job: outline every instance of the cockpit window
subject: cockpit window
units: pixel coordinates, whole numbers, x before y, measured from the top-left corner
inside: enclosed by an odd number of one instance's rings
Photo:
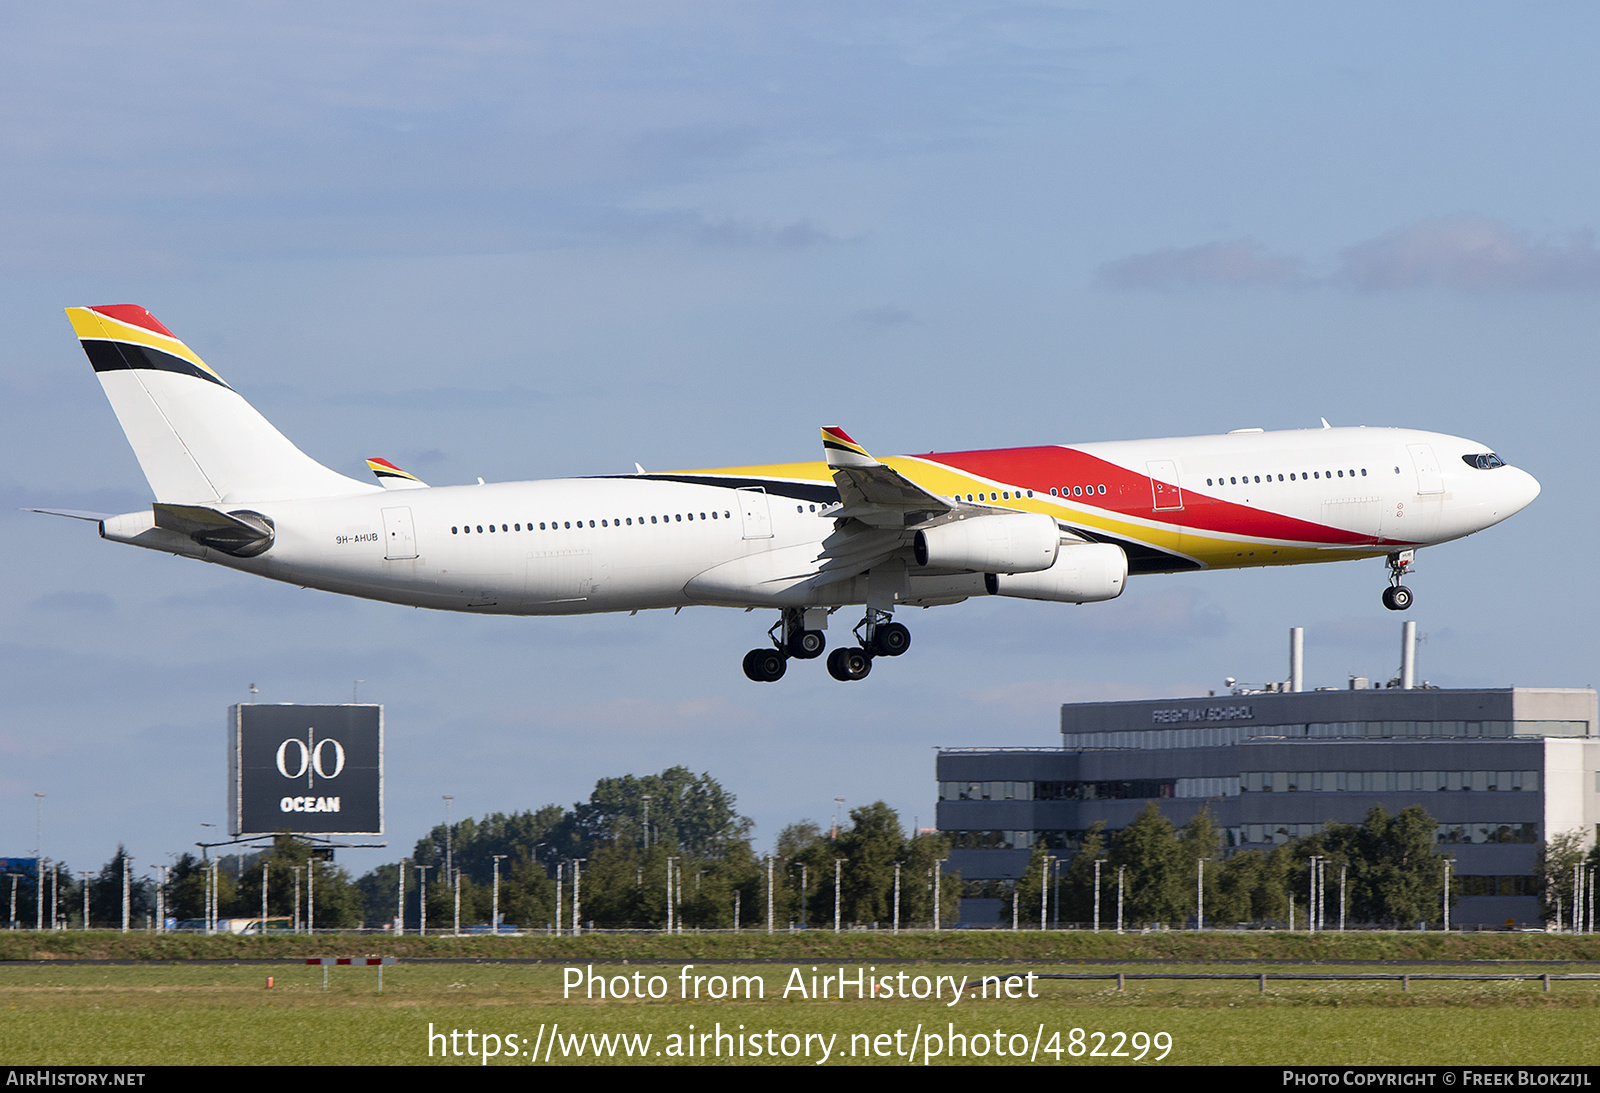
[[[1496,454],[1491,452],[1484,453],[1474,453],[1461,456],[1463,461],[1472,467],[1482,470],[1488,470],[1504,466],[1505,462]]]

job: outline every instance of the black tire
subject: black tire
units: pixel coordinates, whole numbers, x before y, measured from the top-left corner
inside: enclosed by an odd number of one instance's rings
[[[1413,595],[1411,590],[1401,585],[1392,587],[1389,591],[1388,600],[1386,604],[1391,610],[1404,611],[1410,608],[1413,602]]]
[[[880,625],[876,628],[873,645],[875,654],[892,657],[902,655],[910,648],[911,638],[908,628],[901,624],[892,622]]]
[[[784,675],[786,668],[786,660],[778,650],[770,649],[754,649],[746,654],[743,661],[744,671],[748,678],[757,682],[774,682]]]
[[[811,630],[802,630],[794,633],[787,642],[787,648],[790,655],[798,659],[814,659],[824,652],[826,645],[825,635],[821,631]]]
[[[871,657],[860,647],[835,649],[828,657],[827,664],[830,675],[841,681],[853,681],[865,678],[871,670]]]

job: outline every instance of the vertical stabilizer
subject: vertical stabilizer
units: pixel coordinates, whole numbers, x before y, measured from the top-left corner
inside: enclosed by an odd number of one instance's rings
[[[134,304],[66,308],[69,318],[159,502],[185,503],[266,501],[372,492],[376,488],[332,471],[303,453],[146,310]]]

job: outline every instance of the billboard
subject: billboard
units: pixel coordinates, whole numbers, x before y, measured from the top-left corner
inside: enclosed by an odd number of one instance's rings
[[[369,704],[295,705],[239,704],[229,709],[229,829],[234,836],[257,836],[284,832],[323,835],[377,835],[383,831],[383,741],[382,706]]]

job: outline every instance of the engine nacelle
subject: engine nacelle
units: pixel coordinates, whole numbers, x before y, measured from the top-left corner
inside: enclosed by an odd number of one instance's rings
[[[1061,534],[1053,518],[1043,514],[1029,513],[1011,513],[970,517],[917,531],[914,543],[915,558],[919,566],[1010,573],[1028,573],[1047,570],[1056,562]]]
[[[1123,550],[1114,544],[1096,543],[1067,543],[1060,546],[1055,563],[1045,571],[1026,573],[986,573],[985,582],[989,594],[1058,602],[1081,603],[1114,599],[1122,593],[1128,571],[1127,557]]]

